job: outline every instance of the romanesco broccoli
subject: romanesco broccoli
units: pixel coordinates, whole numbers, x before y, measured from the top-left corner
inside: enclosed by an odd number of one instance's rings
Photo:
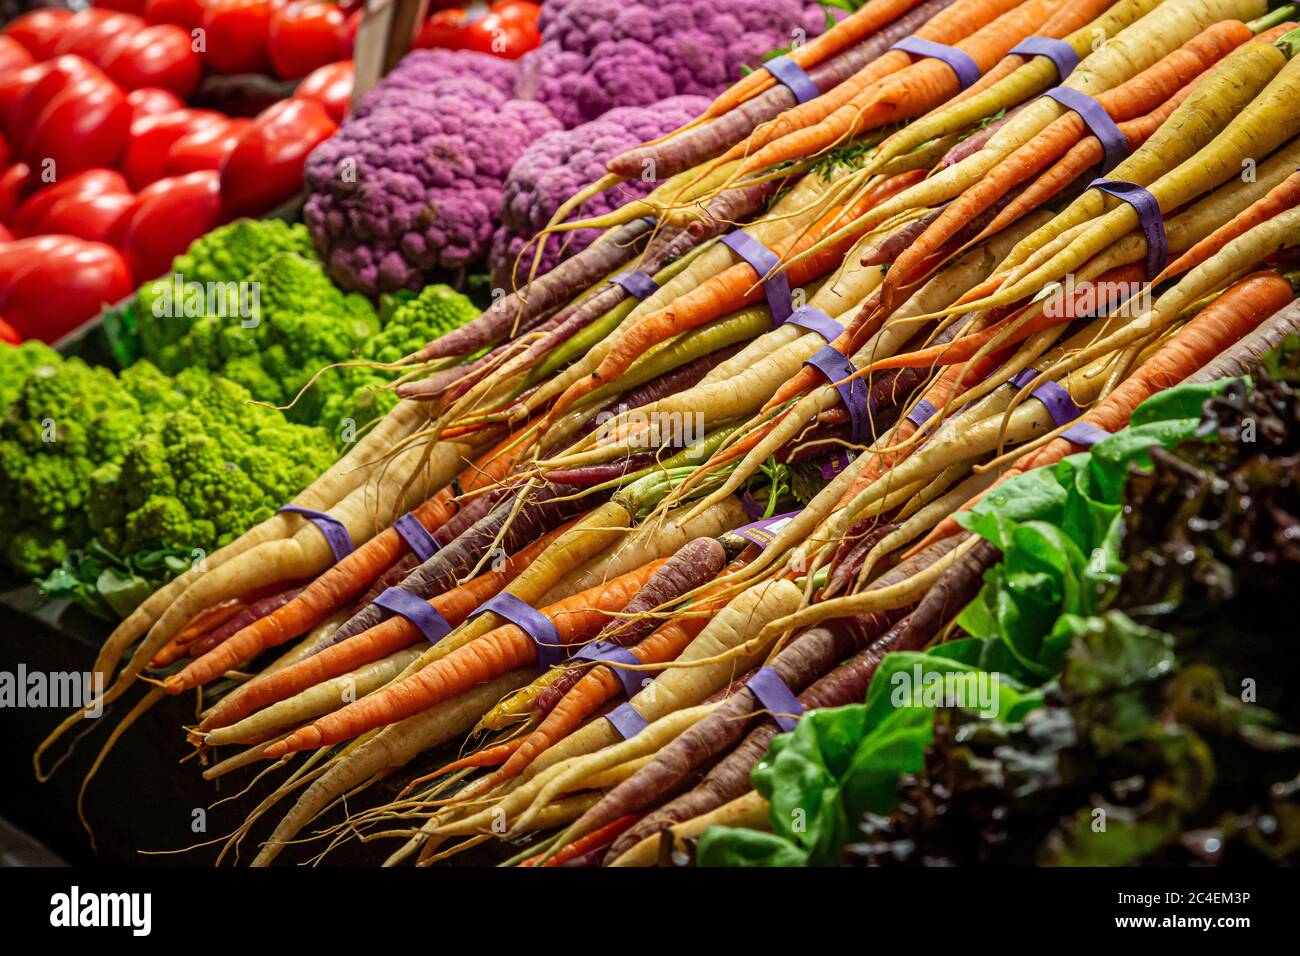
[[[62,360],[62,356],[45,344],[36,340],[28,340],[16,346],[5,342],[0,342],[0,418],[8,406],[17,396],[23,383],[33,370],[43,366],[50,367],[57,366]]]
[[[216,229],[201,237],[173,261],[171,274],[143,284],[137,293],[139,304],[138,324],[143,354],[169,372],[176,372],[162,356],[163,350],[179,341],[203,312],[185,308],[185,301],[177,301],[176,290],[179,281],[184,297],[197,290],[206,297],[209,282],[218,301],[225,301],[227,314],[237,314],[238,300],[226,302],[227,283],[240,283],[260,264],[279,252],[294,252],[307,257],[314,256],[311,239],[304,226],[289,224],[279,220],[254,220],[242,219]]]

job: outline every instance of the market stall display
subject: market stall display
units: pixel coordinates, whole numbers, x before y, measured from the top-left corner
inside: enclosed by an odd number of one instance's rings
[[[10,567],[115,621],[93,665],[110,723],[82,785],[83,822],[99,828],[94,778],[135,724],[168,698],[197,701],[193,719],[176,728],[196,759],[181,771],[258,788],[259,802],[218,844],[218,862],[326,861],[365,842],[374,863],[432,865],[474,853],[523,867],[1296,863],[1298,730],[1286,688],[1297,663],[1268,606],[1297,581],[1295,474],[1300,378],[1300,6],[1252,0],[876,0],[833,15],[801,1],[697,5],[555,1],[491,6],[489,23],[439,12],[415,33],[417,48],[349,107],[345,71],[294,47],[305,90],[251,119],[215,170],[173,166],[209,148],[197,106],[130,120],[117,153],[13,204],[5,223],[26,237],[70,195],[96,197],[94,224],[123,204],[122,223],[73,241],[123,250],[109,327],[118,373],[31,344],[0,346],[0,506]],[[17,34],[43,74],[12,48],[6,130],[47,118],[29,99],[95,78],[95,66],[40,40],[35,20]],[[35,752],[38,777],[54,773],[86,709],[66,715]],[[301,183],[302,223],[256,217]],[[185,214],[146,213],[173,172]],[[31,237],[0,243],[0,314],[11,315],[5,255]],[[177,250],[160,238],[170,220],[196,224]]]

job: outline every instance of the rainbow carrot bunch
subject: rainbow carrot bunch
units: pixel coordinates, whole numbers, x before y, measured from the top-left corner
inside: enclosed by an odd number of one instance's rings
[[[264,775],[280,783],[221,850],[256,841],[255,864],[324,856],[354,839],[385,847],[375,862],[431,864],[480,846],[519,866],[649,865],[675,843],[715,825],[766,827],[769,808],[749,777],[773,738],[809,710],[860,702],[885,655],[942,641],[1000,555],[955,520],[1009,476],[1049,465],[1124,427],[1141,401],[1180,382],[1247,372],[1267,347],[1300,327],[1292,251],[1300,242],[1300,29],[1261,0],[873,0],[824,35],[734,83],[692,124],[613,159],[607,175],[575,195],[536,238],[536,253],[574,227],[603,235],[406,359],[401,402],[331,470],[279,513],[154,594],[109,637],[96,663],[107,706],[137,696],[94,766],[138,715],[170,697],[185,697],[184,733],[206,778]],[[652,193],[600,218],[568,220],[585,200],[635,174],[658,178]],[[39,748],[37,772],[47,774],[55,743],[81,722],[74,713]]]

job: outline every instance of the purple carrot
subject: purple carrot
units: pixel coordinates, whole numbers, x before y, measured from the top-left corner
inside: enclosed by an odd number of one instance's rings
[[[730,228],[736,223],[749,217],[777,189],[777,181],[773,181],[737,188],[730,188],[709,202],[703,213],[688,224],[687,231],[694,237],[701,240],[718,235]]]
[[[805,711],[861,702],[876,668],[887,652],[921,650],[978,594],[985,572],[997,563],[1001,555],[993,545],[982,540],[932,586],[912,613],[894,625],[883,637],[797,696]],[[613,843],[607,860],[611,860],[661,828],[699,816],[744,794],[750,787],[749,777],[752,769],[767,751],[770,740],[779,730],[774,721],[765,717],[734,750],[720,761],[696,787],[647,816]],[[968,537],[962,534],[954,543]]]
[[[1021,104],[1008,111],[1001,117],[992,121],[955,145],[941,158],[934,171],[936,173],[968,157],[984,147],[992,136],[1014,116],[1025,104]]]
[[[762,705],[751,688],[742,687],[710,714],[662,748],[652,762],[615,787],[574,825],[580,832],[589,832],[651,805],[684,781],[690,773],[705,766],[741,739],[750,723],[760,715]],[[812,627],[799,634],[767,664],[796,696],[841,661],[870,644],[907,612],[903,608]],[[896,584],[923,570],[956,545],[950,540],[936,543],[874,581],[869,591]]]
[[[636,454],[611,462],[575,468],[554,470],[545,473],[548,480],[584,488],[619,479],[654,464],[658,457],[656,452],[650,451]]]
[[[577,489],[570,486],[548,484],[540,487],[528,486],[506,495],[486,514],[424,562],[413,569],[395,586],[422,599],[429,599],[456,585],[459,579],[468,574],[490,549],[496,547],[510,554],[536,540],[570,518],[590,509],[598,496],[576,497]],[[369,602],[337,630],[327,646],[338,643],[381,622],[389,613]],[[519,495],[526,495],[524,503],[516,510]]]
[[[652,229],[654,221],[646,216],[618,227],[605,240],[594,243],[519,290],[498,299],[479,316],[470,322],[435,339],[415,354],[416,360],[423,361],[472,353],[510,334],[511,330],[563,303],[601,277],[609,274],[636,255],[638,244]]]
[[[615,414],[631,409],[640,408],[694,386],[714,367],[738,352],[742,346],[735,344],[709,353],[668,371],[610,401],[602,410]],[[586,423],[571,437],[574,442],[598,427],[601,415],[597,414]]]
[[[196,658],[220,644],[237,632],[288,603],[302,591],[303,587],[295,587],[258,600],[219,625],[190,642],[185,646],[190,657]]]
[[[941,214],[947,204],[945,203],[920,218],[905,224],[874,241],[867,247],[861,259],[861,265],[866,267],[891,263],[927,229]]]
[[[610,863],[644,839],[675,824],[701,816],[741,796],[752,788],[750,778],[752,770],[768,751],[771,739],[781,732],[773,719],[762,717],[757,725],[691,789],[648,814],[616,839],[603,858],[604,863]],[[898,648],[898,635],[908,619],[904,618],[867,647],[798,694],[797,699],[805,711],[861,702],[880,662],[887,653]],[[852,627],[846,621],[834,621],[822,627]]]
[[[857,576],[867,555],[877,543],[898,527],[897,523],[871,518],[857,523],[850,528],[832,556],[828,578],[821,595],[823,599],[836,596]]]
[[[1251,373],[1258,367],[1261,357],[1279,344],[1286,336],[1300,332],[1300,302],[1294,302],[1284,307],[1246,336],[1227,348],[1187,379],[1186,382],[1207,382]]]
[[[609,172],[628,178],[638,177],[648,169],[656,179],[662,180],[718,156],[747,137],[760,125],[796,105],[795,95],[785,86],[778,84],[725,114],[660,143],[636,147],[611,159],[607,166]],[[954,0],[928,0],[873,35],[809,70],[808,74],[819,93],[823,94],[848,79],[866,65],[889,50],[894,43],[912,33],[937,13],[951,4]]]
[[[746,218],[757,210],[777,186],[773,181],[729,191],[708,206],[704,217],[693,220],[687,229],[672,227],[664,229],[651,240],[636,267],[639,271],[653,275],[706,241],[730,228],[730,223]],[[521,361],[525,366],[539,360],[579,331],[623,302],[629,293],[620,284],[610,283],[603,288],[574,302],[557,314],[558,321],[523,354]]]
[[[444,547],[489,512],[506,492],[505,488],[496,488],[476,495],[466,501],[451,518],[431,535],[439,547]],[[419,556],[408,550],[377,578],[355,604],[357,608],[366,606],[388,587],[395,586],[421,563]]]
[[[719,574],[726,561],[725,550],[716,539],[702,537],[693,540],[679,548],[633,597],[623,609],[625,615],[646,613],[669,605]],[[632,646],[654,631],[662,622],[654,617],[631,618],[621,615],[607,623],[595,639],[624,647]],[[539,694],[533,705],[533,717],[540,720],[556,705],[586,671],[584,666],[567,667],[563,674]]]

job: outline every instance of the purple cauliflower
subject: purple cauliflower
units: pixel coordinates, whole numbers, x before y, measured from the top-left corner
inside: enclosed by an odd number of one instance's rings
[[[499,214],[500,224],[493,237],[489,260],[493,287],[511,289],[525,280],[531,264],[531,253],[523,260],[514,284],[510,274],[521,248],[544,227],[560,204],[586,185],[600,178],[610,157],[669,132],[699,115],[711,101],[706,96],[675,96],[653,105],[615,108],[598,119],[566,131],[550,132],[527,148],[514,165],[506,181]],[[587,201],[572,219],[602,215],[650,192],[655,183],[632,180]],[[582,229],[549,238],[540,272],[553,268],[561,258],[582,250],[602,232],[596,229]]]
[[[567,0],[543,5],[540,22],[543,44],[520,59],[516,95],[546,103],[566,127],[573,127],[621,106],[648,105],[675,95],[690,94],[713,96],[740,77],[742,65],[756,65],[765,53],[822,32],[827,22],[821,4],[809,0],[646,0]]]
[[[506,176],[527,145],[561,126],[542,103],[508,99],[501,90],[479,79],[459,78],[453,83],[389,87],[387,78],[371,96],[362,112],[350,118],[309,156],[304,174],[309,196],[303,214],[321,259],[339,286],[373,295],[385,291],[422,288],[434,268],[461,269],[486,257]]]
[[[461,79],[468,78],[487,84],[509,99],[513,94],[516,72],[514,62],[480,52],[438,49],[420,49],[411,52],[386,76],[378,87],[365,95],[352,115],[362,116],[383,105],[393,97],[396,91],[415,90],[430,93],[458,89]],[[403,102],[404,93],[396,93],[398,102]]]

